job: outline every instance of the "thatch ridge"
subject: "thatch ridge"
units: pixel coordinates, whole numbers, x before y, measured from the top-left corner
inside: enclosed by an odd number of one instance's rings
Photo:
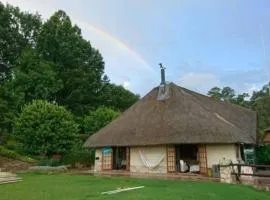
[[[159,87],[156,87],[141,99],[128,109],[112,122],[90,137],[88,139],[84,145],[86,147],[109,146],[127,146],[150,145],[166,144],[191,143],[255,143],[256,139],[256,113],[253,111],[208,97],[186,89],[172,83],[168,85],[170,88],[170,98],[163,101],[157,101],[157,96]]]

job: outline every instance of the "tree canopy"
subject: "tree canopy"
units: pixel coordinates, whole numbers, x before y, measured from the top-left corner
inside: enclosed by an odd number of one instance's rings
[[[34,100],[45,100],[56,103],[71,111],[73,115],[79,118],[83,118],[90,110],[94,110],[102,106],[112,107],[113,109],[123,111],[129,107],[139,99],[138,96],[120,86],[114,84],[110,82],[108,77],[104,72],[105,64],[102,56],[97,49],[94,48],[89,41],[83,38],[80,28],[72,22],[69,16],[62,10],[57,11],[48,19],[43,22],[38,14],[32,14],[27,12],[23,12],[18,8],[7,4],[5,5],[0,2],[0,106],[1,110],[0,117],[0,133],[5,132],[11,133],[14,125],[14,120],[20,113],[23,106],[30,103]]]
[[[93,111],[91,111],[85,116],[83,122],[85,134],[90,135],[96,132],[105,126],[117,117],[118,117],[120,113],[110,108],[104,107],[99,107],[99,108]]]
[[[262,87],[262,89],[258,91],[254,91],[251,97],[246,93],[236,95],[234,90],[232,88],[228,87],[221,88],[215,87],[209,90],[208,94],[209,96],[219,100],[226,101],[244,107],[251,109],[252,109],[257,112],[258,126],[258,131],[261,135],[262,136],[264,132],[265,129],[270,126],[270,104],[269,85],[267,84]]]

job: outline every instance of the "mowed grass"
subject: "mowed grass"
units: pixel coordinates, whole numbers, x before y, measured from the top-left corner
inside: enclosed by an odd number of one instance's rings
[[[19,183],[0,185],[0,199],[3,200],[81,200],[101,200],[105,199],[130,200],[175,200],[232,200],[270,200],[270,193],[256,190],[251,187],[240,185],[233,185],[208,182],[195,182],[175,180],[160,180],[138,179],[123,177],[101,177],[86,175],[73,175],[59,174],[55,175],[37,174],[21,174],[23,181]],[[145,188],[111,195],[102,195],[101,192],[113,190],[119,187],[132,187],[135,186],[145,186]]]

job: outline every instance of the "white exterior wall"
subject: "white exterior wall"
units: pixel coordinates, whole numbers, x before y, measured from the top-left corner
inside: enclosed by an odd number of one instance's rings
[[[98,172],[102,171],[102,152],[100,148],[97,148],[95,151],[95,165],[94,169],[97,173]],[[96,160],[97,156],[99,158],[100,159]]]
[[[145,173],[167,173],[167,160],[166,147],[165,145],[163,146],[158,146],[138,147],[131,147],[130,150],[130,172]],[[143,163],[141,159],[141,157],[139,151],[140,151],[149,162],[154,164],[158,162],[161,158],[162,157],[164,157],[162,161],[156,168],[152,169],[147,168]]]
[[[232,160],[233,164],[237,162],[237,156],[236,152],[238,151],[240,154],[239,149],[240,148],[237,148],[235,144],[217,144],[213,145],[208,145],[206,146],[207,158],[207,162],[208,168],[212,168],[212,165],[220,163],[218,162],[224,158],[227,160]]]

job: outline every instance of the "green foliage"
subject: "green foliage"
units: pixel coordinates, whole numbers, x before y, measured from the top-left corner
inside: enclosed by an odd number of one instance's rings
[[[50,158],[46,156],[42,156],[38,158],[38,160],[37,165],[40,166],[61,166],[62,164],[62,163],[60,159],[56,159]]]
[[[80,148],[75,148],[72,150],[62,158],[62,163],[66,165],[70,165],[73,167],[75,167],[76,164],[79,163],[83,165],[88,167],[94,164],[95,152],[93,149],[86,149],[79,147]]]
[[[234,90],[228,87],[223,87],[225,88],[221,89],[217,87],[212,88],[208,93],[208,95],[215,98],[223,101],[227,101],[234,104],[240,105],[240,106],[252,109],[257,112],[257,116],[258,122],[257,120],[258,133],[263,134],[265,129],[270,126],[270,103],[269,88],[269,84],[265,84],[262,89],[258,91],[254,91],[250,99],[248,99],[249,95],[246,93],[235,95],[235,94]]]
[[[84,126],[84,132],[90,135],[96,132],[105,126],[118,116],[119,116],[120,113],[110,108],[105,107],[101,107],[93,111],[90,111],[89,114],[84,117],[84,122],[83,120]]]
[[[36,161],[31,158],[26,156],[23,156],[14,151],[7,149],[4,147],[0,145],[0,156],[6,157],[14,159],[19,160],[26,162],[34,162]]]
[[[263,86],[261,90],[253,92],[253,94],[251,98],[251,108],[257,112],[258,124],[258,132],[260,132],[262,136],[263,133],[264,135],[264,130],[270,126],[270,104],[269,85],[267,84]]]
[[[8,133],[5,132],[0,132],[0,145],[1,145],[5,144],[8,140]],[[0,130],[1,131],[1,128]]]
[[[61,80],[57,80],[56,76],[56,72],[54,70],[55,67],[54,64],[43,60],[36,53],[33,49],[25,49],[17,60],[16,65],[17,66],[14,71],[14,75],[15,77],[12,82],[12,88],[15,88],[16,93],[22,93],[24,97],[25,103],[30,102],[35,99],[52,100],[54,99],[54,94],[62,88],[62,84]]]
[[[216,99],[221,100],[222,96],[221,91],[221,89],[217,87],[214,87],[210,89],[207,94],[208,95],[211,97],[215,98]]]
[[[209,90],[207,94],[211,97],[215,98],[216,99],[232,103],[245,107],[249,107],[249,104],[247,100],[246,99],[250,96],[246,93],[245,93],[237,95],[235,94],[235,90],[229,87],[225,87],[221,89],[218,87],[213,87],[213,88]]]
[[[3,5],[0,1],[0,60],[0,64],[3,66],[4,70],[0,71],[0,82],[7,79],[11,78],[12,70],[15,62],[23,49],[28,46],[35,46],[36,40],[38,34],[42,23],[39,15],[35,14],[31,14],[24,12],[20,12],[19,8],[8,5]]]
[[[14,126],[14,121],[20,113],[23,106],[37,99],[50,101],[64,106],[74,114],[78,118],[82,118],[90,110],[94,110],[101,106],[105,106],[110,107],[116,110],[124,111],[139,99],[138,96],[120,86],[115,85],[110,83],[109,79],[104,73],[104,62],[102,56],[99,51],[92,47],[89,41],[85,40],[82,36],[80,28],[72,23],[69,17],[65,12],[60,10],[54,13],[47,21],[43,22],[38,14],[33,14],[21,12],[19,8],[8,5],[3,5],[0,1],[0,99],[0,142],[4,144],[5,134],[11,134]]]
[[[5,145],[4,144],[5,148],[6,148],[10,150],[16,150],[16,149],[18,145],[16,141],[12,139],[10,139],[10,141],[9,139]]]
[[[102,78],[104,71],[104,62],[100,53],[91,46],[90,42],[83,39],[82,37],[80,28],[73,25],[68,15],[64,11],[58,10],[49,20],[43,24],[38,40],[37,48],[39,52],[43,57],[46,60],[54,63],[58,79],[62,80],[64,87],[56,94],[55,98],[58,103],[65,106],[78,116],[82,116],[90,109],[99,105],[98,97],[100,94],[102,83]]]
[[[104,86],[102,89],[102,93],[100,97],[100,100],[104,106],[113,108],[113,109],[117,110],[124,111],[131,106],[140,99],[139,95],[135,95],[135,94],[127,90],[122,86],[119,86],[114,84],[106,83],[108,84],[104,84]]]
[[[20,106],[23,105],[24,100],[23,99],[23,94],[15,92],[14,93],[14,89],[12,89],[12,85],[10,81],[7,81],[0,84],[0,111],[1,109],[0,116],[0,133],[6,134],[10,134],[12,130],[14,117],[17,117],[18,111],[20,110]]]
[[[256,152],[256,160],[257,164],[259,164],[270,165],[270,145],[264,145],[266,146],[261,146],[257,147]]]
[[[40,100],[36,100],[31,104],[25,106],[22,110],[22,112],[15,122],[15,133],[18,139],[23,145],[25,152],[31,155],[39,155],[44,154],[50,156],[54,153],[64,154],[70,150],[76,143],[78,134],[78,127],[74,120],[73,115],[63,107]]]

